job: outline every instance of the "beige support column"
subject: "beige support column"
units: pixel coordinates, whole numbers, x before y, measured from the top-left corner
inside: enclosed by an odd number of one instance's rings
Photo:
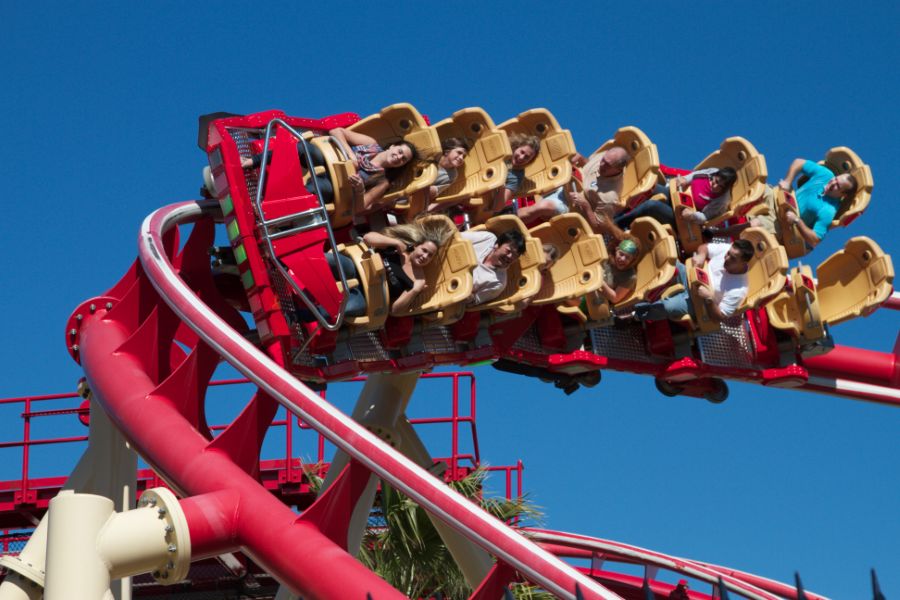
[[[75,493],[67,490],[59,493],[50,503],[48,511],[52,523],[49,529],[46,562],[45,599],[50,600],[111,600],[110,575],[96,551],[97,536],[113,513],[113,501],[99,496]]]
[[[395,427],[397,422],[404,419],[405,410],[416,386],[420,373],[415,372],[400,374],[377,374],[369,375],[352,413],[352,418],[380,437],[387,443],[398,448],[399,440]],[[370,476],[368,482],[353,509],[347,535],[347,544],[348,552],[354,555],[358,552],[368,521],[375,495],[377,491],[378,479],[374,476]],[[334,456],[322,487],[322,491],[326,490],[349,462],[348,456],[338,449]],[[279,589],[276,600],[296,600],[290,591],[283,584]]]
[[[112,500],[116,511],[125,511],[134,506],[136,483],[137,455],[128,445],[126,440],[111,422],[99,404],[93,399],[85,388],[85,395],[91,399],[89,445],[62,489],[104,496]],[[0,587],[0,600],[37,600],[43,593],[34,591],[35,585],[43,589],[47,538],[46,514],[18,557],[0,557],[0,564],[19,576],[6,578]],[[125,578],[112,584],[113,596],[116,600],[132,600],[130,579]]]
[[[160,488],[145,492],[139,508],[116,514],[112,501],[101,496],[63,491],[50,502],[45,587],[45,600],[112,600],[110,586],[113,579],[149,572],[162,584],[174,583],[186,577],[190,564],[190,543],[187,522],[174,495],[166,489]]]
[[[395,428],[397,422],[405,420],[404,413],[420,376],[419,372],[399,374],[375,374],[368,377],[351,417],[396,449],[400,440]],[[355,555],[359,549],[377,489],[377,477],[370,476],[369,481],[353,510],[347,538],[348,551]],[[328,472],[322,490],[327,489],[348,463],[347,454],[337,450]]]
[[[438,519],[434,518],[430,513],[426,513],[469,584],[475,590],[481,582],[487,575],[493,565],[493,560],[487,552]],[[424,444],[416,433],[413,427],[404,416],[395,428],[402,441],[403,453],[424,468],[429,469],[434,463]]]

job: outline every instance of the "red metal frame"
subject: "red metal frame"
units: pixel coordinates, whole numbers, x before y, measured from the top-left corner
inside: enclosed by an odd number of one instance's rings
[[[371,592],[373,596],[392,598],[397,594],[341,550],[340,528],[348,501],[360,491],[360,474],[374,473],[529,580],[561,596],[570,597],[578,584],[585,598],[614,598],[602,586],[579,574],[452,491],[356,423],[327,404],[242,337],[239,318],[229,304],[215,299],[205,251],[212,236],[212,222],[203,216],[213,209],[209,203],[185,203],[160,209],[145,220],[139,239],[140,268],[134,269],[97,304],[93,300],[76,310],[70,325],[77,330],[71,339],[95,397],[137,450],[187,496],[183,502],[194,546],[216,554],[240,544],[268,571],[308,597],[343,597]],[[249,478],[264,431],[275,412],[273,398],[302,417],[352,458],[349,468],[299,519]],[[202,435],[203,413],[196,408],[207,380],[220,356],[240,370],[261,388],[242,414],[212,441]],[[179,254],[174,225],[194,222],[191,235]],[[87,304],[102,307],[93,312]]]
[[[643,566],[672,572],[678,577],[688,577],[711,584],[721,578],[732,592],[765,600],[798,599],[798,592],[793,586],[730,568],[670,555],[611,540],[576,534],[528,527],[528,532],[546,548],[558,556],[581,560],[590,560],[590,567],[578,567],[582,572],[603,582],[626,599],[644,600],[641,588],[644,579],[602,568],[610,562]],[[647,578],[652,590],[660,598],[665,598],[674,586],[659,579],[654,575]],[[692,589],[690,593],[691,598],[703,599],[715,597]],[[805,590],[807,600],[827,600],[824,596]]]
[[[759,314],[750,327],[761,362],[748,369],[714,367],[690,355],[663,363],[619,360],[580,350],[570,353],[524,351],[513,344],[526,327],[509,324],[489,329],[497,341],[476,348],[470,334],[465,349],[434,354],[397,352],[390,359],[367,363],[351,361],[323,366],[296,365],[292,359],[302,340],[291,330],[269,275],[269,260],[281,259],[299,286],[308,289],[332,313],[336,303],[321,253],[322,232],[302,232],[275,245],[274,256],[265,257],[237,145],[227,127],[261,128],[277,117],[292,126],[320,131],[359,119],[351,114],[320,120],[298,119],[274,111],[216,121],[210,124],[207,149],[229,238],[245,258],[238,258],[244,290],[217,287],[205,252],[215,238],[211,204],[183,203],[158,210],[145,221],[139,237],[139,261],[110,291],[79,306],[67,325],[66,343],[73,357],[82,364],[94,396],[129,441],[182,496],[195,559],[243,549],[274,576],[311,599],[371,595],[380,599],[401,597],[398,592],[360,565],[346,550],[346,533],[353,505],[375,473],[498,559],[472,598],[492,596],[519,576],[561,596],[571,596],[578,584],[585,599],[616,597],[583,570],[573,569],[454,494],[415,464],[325,402],[297,380],[347,379],[364,371],[413,371],[439,364],[504,356],[553,371],[569,373],[604,368],[651,374],[699,390],[718,376],[775,385],[790,385],[899,405],[897,349],[891,354],[837,348],[830,354],[783,366],[777,365],[773,332]],[[294,466],[292,417],[275,421],[280,404],[320,434],[316,450],[323,458],[325,438],[350,456],[350,462],[329,488],[298,517],[268,490],[274,485],[303,483]],[[239,416],[226,426],[208,428],[203,397],[219,360],[227,360],[259,388]],[[269,216],[285,206],[311,208],[313,199],[300,185],[301,170],[293,144],[283,130],[275,142],[271,174],[260,211]],[[469,415],[459,414],[459,377],[455,377],[451,416],[415,420],[420,424],[447,423],[452,427],[448,477],[458,477],[479,460],[473,379]],[[31,419],[66,411],[31,411],[31,398],[24,398],[23,475],[16,506],[38,503],[28,472],[29,447],[58,440],[31,440]],[[286,426],[286,457],[281,465],[259,460],[263,438],[272,424]],[[548,346],[565,347],[562,322],[525,316]],[[250,306],[266,356],[245,338],[248,327],[234,305]],[[473,434],[473,454],[460,454],[459,428],[468,424]],[[508,495],[515,475],[521,493],[522,464],[503,467]],[[336,342],[335,336],[314,335],[311,347],[323,353]],[[190,238],[179,252],[177,225],[194,223]],[[630,579],[605,573],[603,581],[614,587],[636,587]],[[650,346],[668,354],[674,346],[664,339]],[[714,567],[691,562],[690,567],[723,574]],[[305,282],[298,272],[319,273]]]
[[[14,480],[0,481],[0,527],[11,528],[15,525],[27,529],[44,513],[50,500],[66,482],[66,476],[34,478],[29,475],[31,446],[87,442],[88,436],[78,436],[31,439],[31,420],[42,417],[68,415],[89,416],[89,410],[84,406],[51,410],[33,410],[33,403],[61,400],[80,400],[77,393],[24,396],[0,399],[0,406],[22,404],[24,409],[20,414],[23,424],[23,434],[20,440],[0,442],[0,449],[23,448],[20,475]],[[450,456],[434,458],[447,464],[449,469],[443,474],[446,481],[459,480],[481,464],[476,421],[476,382],[473,372],[424,373],[423,380],[450,380],[450,415],[409,420],[415,426],[450,424]],[[260,459],[260,477],[264,486],[283,501],[304,508],[314,500],[315,494],[310,490],[306,477],[306,470],[315,466],[317,475],[324,476],[328,468],[324,435],[316,433],[314,464],[304,464],[300,456],[294,456],[294,427],[287,427],[288,420],[283,416],[270,422],[272,427],[285,427],[285,456]],[[491,466],[486,470],[503,473],[506,498],[521,497],[523,468],[522,461],[515,465]],[[152,469],[138,469],[138,491],[166,485]],[[461,452],[461,427],[468,427],[471,437],[472,453]],[[249,384],[248,378],[212,380],[211,387]],[[468,394],[468,414],[462,414],[461,383]],[[296,422],[299,430],[315,431],[299,419],[290,419]],[[215,432],[226,430],[227,425],[213,425],[208,428]],[[355,377],[352,382],[364,382],[366,377]]]

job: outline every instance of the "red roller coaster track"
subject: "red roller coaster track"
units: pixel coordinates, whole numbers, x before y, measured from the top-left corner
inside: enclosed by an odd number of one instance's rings
[[[667,556],[621,544],[558,532],[536,531],[525,537],[454,493],[413,460],[327,402],[258,349],[246,336],[247,328],[239,313],[223,299],[215,287],[205,250],[212,244],[218,205],[213,202],[187,202],[159,209],[145,220],[139,235],[139,262],[106,294],[83,303],[71,317],[67,340],[74,357],[81,363],[94,397],[121,433],[148,463],[179,494],[190,532],[191,559],[195,560],[240,550],[287,587],[306,598],[398,598],[404,596],[358,562],[346,548],[351,512],[373,474],[411,497],[435,518],[496,559],[472,598],[496,597],[509,582],[521,578],[564,598],[638,598],[643,581],[600,568],[601,561],[619,561],[675,571],[715,585],[719,578],[728,589],[750,598],[798,597],[795,588],[725,568]],[[259,483],[260,453],[263,438],[280,406],[320,433],[351,459],[335,482],[299,516]],[[898,405],[898,355],[839,348],[826,355],[804,362],[809,376],[802,388]],[[229,363],[258,388],[241,413],[214,438],[206,422],[204,399],[212,375],[221,360]],[[550,358],[560,364],[601,360],[577,354]],[[178,225],[192,225],[190,237],[179,251]],[[579,567],[559,558],[592,559],[591,568]],[[671,585],[651,582],[655,598],[667,593]]]
[[[212,280],[199,264],[212,240],[212,220],[200,220],[204,207],[191,202],[160,209],[145,220],[139,239],[140,263],[109,294],[82,305],[77,353],[95,397],[142,456],[184,497],[182,504],[188,518],[194,558],[241,549],[275,577],[309,598],[365,597],[368,592],[378,598],[400,597],[399,593],[362,566],[342,548],[340,530],[348,518],[347,504],[372,472],[408,495],[424,508],[497,558],[497,563],[484,586],[493,586],[511,567],[536,584],[562,597],[573,597],[577,584],[585,598],[616,598],[614,594],[447,489],[438,480],[326,402],[264,355],[209,306]],[[335,486],[299,517],[271,496],[254,478],[261,438],[279,403],[312,426],[353,459]],[[205,437],[201,402],[206,384],[221,356],[260,388],[238,418],[213,441]],[[197,221],[183,251],[170,260],[166,250],[177,247],[175,225]],[[238,315],[229,312],[233,325]]]

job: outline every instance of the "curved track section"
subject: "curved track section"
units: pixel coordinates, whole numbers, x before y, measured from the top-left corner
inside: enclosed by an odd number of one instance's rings
[[[611,570],[603,570],[602,564],[606,561],[643,565],[647,570],[650,587],[659,596],[667,594],[671,585],[659,584],[650,573],[663,569],[716,586],[720,577],[728,591],[753,600],[766,600],[797,599],[798,595],[797,589],[787,584],[728,568],[683,558],[666,555],[658,552],[614,541],[571,533],[532,528],[526,530],[532,539],[558,556],[591,560],[591,567],[580,570],[629,597],[640,592],[641,580],[636,581],[633,576],[623,575]],[[805,590],[805,597],[809,600],[828,600],[823,596]]]
[[[205,252],[212,241],[216,203],[187,202],[159,209],[144,220],[139,237],[139,264],[105,296],[85,303],[75,316],[80,330],[74,352],[82,364],[94,395],[141,455],[185,498],[182,503],[189,520],[195,559],[240,548],[281,581],[306,598],[394,598],[403,596],[361,565],[345,550],[347,533],[338,526],[350,495],[371,472],[408,495],[433,515],[497,558],[497,564],[482,584],[482,592],[500,572],[517,571],[528,580],[563,598],[574,598],[578,587],[584,598],[620,598],[616,594],[476,507],[324,400],[270,359],[239,333],[240,316],[216,295]],[[262,439],[278,404],[289,408],[353,459],[340,480],[300,517],[268,494],[255,477]],[[227,361],[257,385],[260,390],[225,431],[213,439],[204,423],[203,408],[206,386],[220,359]],[[190,239],[178,253],[177,225],[194,223]]]

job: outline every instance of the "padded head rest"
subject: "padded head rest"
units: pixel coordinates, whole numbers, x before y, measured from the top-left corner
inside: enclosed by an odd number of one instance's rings
[[[760,227],[744,229],[740,237],[751,242],[754,249],[754,255],[749,264],[748,274],[748,292],[742,304],[742,310],[751,308],[756,306],[761,302],[775,295],[783,289],[786,283],[789,263],[785,250],[771,234]]]
[[[720,145],[719,149],[709,155],[695,167],[695,170],[710,168],[717,168],[732,167],[736,172],[737,178],[731,190],[731,208],[733,209],[743,204],[756,202],[762,196],[767,176],[767,168],[764,156],[745,138],[738,136],[734,136],[725,139]]]
[[[826,166],[837,175],[847,173],[852,175],[858,183],[857,193],[851,198],[842,201],[835,219],[832,221],[832,226],[846,226],[862,213],[868,206],[874,185],[871,169],[854,151],[847,147],[836,147],[830,149],[826,154],[825,159],[819,163]]]
[[[472,144],[463,166],[459,169],[456,180],[440,194],[439,201],[452,202],[475,196],[480,196],[504,185],[507,174],[506,161],[510,158],[512,153],[506,132],[498,129],[489,115],[481,108],[473,107],[456,111],[450,118],[442,120],[434,126],[441,141],[451,138],[467,138]]]
[[[567,183],[572,178],[572,168],[569,158],[575,154],[575,147],[570,132],[561,128],[553,115],[547,109],[539,108],[523,112],[514,118],[502,123],[499,127],[511,136],[516,133],[537,136],[540,140],[540,151],[537,157],[525,167],[525,180],[520,191],[520,195],[544,194]]]
[[[659,175],[659,160],[657,147],[643,131],[633,126],[626,126],[617,130],[612,139],[607,140],[592,154],[591,159],[593,159],[613,146],[623,147],[631,157],[624,170],[623,177],[621,203],[626,203],[629,199],[649,192],[655,184]]]

